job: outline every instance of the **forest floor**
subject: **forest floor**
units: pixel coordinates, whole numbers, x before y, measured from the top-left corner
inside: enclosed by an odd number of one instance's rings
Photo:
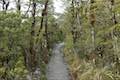
[[[64,59],[63,55],[62,50],[64,43],[59,43],[61,44],[57,44],[53,50],[53,53],[49,63],[47,67],[47,75],[46,73],[47,77],[47,80],[70,80],[69,72],[68,67]]]

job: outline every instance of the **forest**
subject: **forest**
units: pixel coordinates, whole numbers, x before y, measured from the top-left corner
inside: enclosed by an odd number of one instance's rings
[[[0,80],[120,80],[120,0],[0,0]],[[62,4],[58,9],[56,7]],[[56,12],[56,8],[59,12]]]

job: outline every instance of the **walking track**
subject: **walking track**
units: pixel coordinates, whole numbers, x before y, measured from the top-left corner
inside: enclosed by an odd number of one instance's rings
[[[52,56],[47,68],[47,75],[46,73],[47,77],[47,80],[70,80],[69,72],[67,66],[67,65],[63,57],[63,54],[61,50],[63,47],[64,43],[59,43],[61,44],[57,44],[54,49],[53,52]]]

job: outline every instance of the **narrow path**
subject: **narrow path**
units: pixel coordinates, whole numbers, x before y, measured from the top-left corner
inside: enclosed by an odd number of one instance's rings
[[[63,52],[62,54],[61,50],[64,44],[62,43],[57,45],[56,45],[53,51],[53,52],[49,65],[48,63],[47,72],[47,80],[70,80],[69,72],[67,67],[67,63],[66,65],[65,61],[63,57]]]

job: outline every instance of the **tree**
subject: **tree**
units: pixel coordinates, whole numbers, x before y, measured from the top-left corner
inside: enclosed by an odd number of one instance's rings
[[[8,9],[9,5],[9,1],[3,0],[2,1],[2,7],[3,11],[7,12],[5,11]]]
[[[17,11],[20,13],[21,9],[21,0],[16,0],[18,1],[15,0],[16,2]]]
[[[91,28],[91,32],[92,44],[92,50],[95,50],[95,5],[94,7],[95,1],[94,0],[90,0],[90,20]]]
[[[36,45],[34,43],[35,39],[34,41],[35,34],[35,30],[34,32],[35,27],[36,19],[35,21],[36,17],[35,19],[36,11],[36,4],[35,0],[33,0],[32,5],[32,22],[31,29],[31,33],[30,46],[30,63],[32,63],[28,66],[31,66],[31,70],[34,72],[36,68],[37,62],[36,58],[37,60],[36,56],[36,53],[34,45]]]

